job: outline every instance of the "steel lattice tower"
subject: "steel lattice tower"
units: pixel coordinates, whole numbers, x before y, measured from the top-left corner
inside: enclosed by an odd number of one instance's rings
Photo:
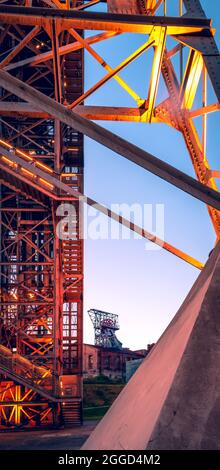
[[[116,332],[120,329],[118,319],[118,315],[107,312],[105,312],[95,309],[89,309],[88,313],[93,325],[94,329],[94,344],[103,348],[108,348],[108,347],[116,349],[122,349],[122,344],[116,336]]]
[[[82,322],[83,300],[83,244],[81,233],[81,203],[94,204],[105,214],[199,269],[203,268],[202,263],[180,250],[83,195],[83,134],[102,144],[124,157],[205,203],[218,240],[220,231],[220,197],[216,182],[220,172],[211,170],[206,153],[207,114],[220,109],[220,57],[214,38],[211,20],[207,18],[198,0],[179,0],[179,17],[168,17],[169,0],[114,0],[102,1],[18,0],[0,2],[0,44],[1,48],[0,77],[0,173],[1,193],[0,198],[1,232],[0,267],[1,274],[0,349],[0,425],[2,429],[64,424],[68,425],[79,424],[82,419]],[[195,179],[92,122],[100,120],[125,121],[152,123],[165,123],[182,133],[195,171]],[[143,34],[143,45],[113,69],[95,50],[94,45],[126,32]],[[154,57],[147,97],[141,97],[119,75],[121,71],[148,49],[153,49]],[[100,106],[87,106],[86,99],[112,78],[134,99],[134,108]],[[106,70],[106,75],[85,92],[83,85],[83,59],[84,49]],[[162,75],[169,97],[156,106],[158,85]],[[75,209],[71,215],[75,233],[70,232],[64,218],[69,203]],[[209,104],[207,100],[207,81],[209,77],[216,95],[216,102]],[[198,86],[202,81],[202,100],[200,109],[192,110]],[[194,121],[197,116],[202,116],[202,139],[200,140]],[[180,58],[180,70],[176,71],[172,59],[178,54]],[[168,36],[176,41],[176,46],[168,50],[166,44]],[[106,3],[106,12],[98,12],[98,3]],[[57,227],[63,219],[63,236],[61,240]],[[85,40],[83,33],[87,30],[96,31]],[[186,64],[183,59],[183,50],[189,51]],[[97,12],[88,8],[97,4]]]

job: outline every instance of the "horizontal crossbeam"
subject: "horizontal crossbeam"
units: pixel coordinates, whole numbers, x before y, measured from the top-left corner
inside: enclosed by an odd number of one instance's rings
[[[90,120],[119,121],[144,122],[148,122],[147,109],[128,107],[95,106],[85,105],[79,105],[73,110],[78,114],[83,117]],[[50,117],[49,113],[42,111],[28,103],[22,102],[8,102],[0,101],[0,114],[3,116],[13,116],[17,115],[25,117],[42,118],[48,119]],[[161,122],[161,120],[157,117],[153,116],[150,122]]]
[[[28,7],[21,7],[1,5],[0,8],[0,22],[10,24],[19,24],[38,25],[44,27],[48,26],[48,20],[55,19],[59,22],[62,29],[68,29],[72,28],[80,29],[103,30],[107,31],[111,30],[121,32],[132,32],[150,34],[153,26],[167,26],[167,33],[172,35],[192,32],[205,31],[211,27],[211,20],[206,18],[202,19],[193,18],[154,16],[117,14],[94,12],[87,12],[81,11]]]
[[[40,109],[49,113],[50,115],[80,132],[86,135],[97,142],[107,147],[116,153],[156,175],[194,197],[204,202],[210,206],[220,210],[220,194],[215,190],[197,181],[183,172],[164,162],[147,152],[128,142],[124,139],[94,123],[89,121],[76,113],[38,91],[2,70],[0,73],[0,85],[7,90],[32,104]]]

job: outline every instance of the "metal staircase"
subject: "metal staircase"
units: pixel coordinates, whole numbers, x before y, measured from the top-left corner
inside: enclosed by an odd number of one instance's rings
[[[70,403],[71,402],[63,402],[61,406],[62,406],[62,420],[65,427],[65,428],[76,426],[80,426],[82,423],[82,404],[81,400],[76,400],[75,398],[75,400]]]
[[[21,114],[18,120],[16,113],[8,117],[0,123],[0,162],[1,236],[0,259],[1,282],[0,299],[0,340],[2,344],[0,352],[0,428],[47,426],[54,424],[77,425],[82,422],[82,355],[83,243],[79,235],[79,197],[83,190],[83,135],[47,114],[39,117],[31,112],[31,116]],[[83,48],[74,48],[75,39],[68,30],[61,32],[54,21],[48,29],[36,28],[29,34],[29,22],[12,35],[7,31],[1,43],[2,53],[7,55],[8,50],[13,50],[15,60],[27,60],[27,49],[36,55],[50,51],[52,60],[45,59],[42,67],[24,64],[20,78],[59,103],[70,103],[83,94]],[[63,240],[57,235],[57,225],[62,217],[56,214],[58,206],[67,201],[74,205],[76,212],[76,237]],[[11,106],[11,97],[1,88],[1,99],[4,104]],[[73,52],[60,56],[60,49],[73,47]],[[83,6],[81,0],[77,0],[75,7]],[[37,2],[39,11],[46,5]],[[51,4],[51,12],[60,11]],[[17,407],[15,415],[14,401]],[[62,380],[64,385],[61,391]]]
[[[57,402],[58,396],[57,397],[52,394],[52,378],[51,371],[41,366],[37,366],[27,359],[17,353],[15,354],[9,349],[1,345],[0,346],[0,372],[14,381],[19,384],[29,388],[48,400],[53,402]]]
[[[75,211],[72,215],[73,221],[74,233],[68,234],[62,242],[62,260],[64,284],[64,298],[63,313],[64,335],[63,366],[64,373],[68,376],[75,375],[76,383],[76,388],[75,397],[68,401],[66,399],[61,404],[62,419],[65,427],[69,427],[82,424],[82,399],[76,397],[82,396],[82,341],[79,340],[82,335],[83,270],[83,241],[80,235],[80,217],[84,217],[81,212],[82,208],[77,199],[71,203]],[[65,152],[63,157],[62,188],[62,194],[67,195],[69,190],[73,194],[83,194],[83,168],[84,164],[83,151],[83,135],[67,125],[65,132],[64,140]],[[71,103],[80,97],[83,92],[83,51],[80,49],[69,54],[65,57],[64,68],[65,81],[64,96],[65,103]],[[75,43],[74,37],[70,36],[68,41]]]
[[[18,192],[25,193],[26,196],[45,206],[49,204],[49,199],[56,201],[61,200],[59,193],[63,190],[62,200],[66,198],[65,189],[68,190],[68,187],[63,186],[55,172],[48,166],[41,163],[36,157],[35,159],[28,154],[13,147],[8,148],[8,143],[2,140],[0,142],[0,158],[1,180],[3,184]]]

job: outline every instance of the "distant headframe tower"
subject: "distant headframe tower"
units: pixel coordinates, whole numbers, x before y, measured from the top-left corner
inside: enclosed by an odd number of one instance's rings
[[[84,246],[81,234],[81,207],[85,203],[96,208],[102,213],[198,269],[203,269],[203,263],[176,247],[156,237],[139,226],[84,195],[84,135],[114,152],[116,158],[124,158],[206,204],[216,238],[220,239],[220,195],[218,189],[219,168],[211,168],[207,142],[207,121],[209,113],[213,118],[220,108],[220,56],[215,42],[211,19],[207,18],[198,0],[44,0],[0,0],[0,266],[0,430],[37,428],[54,425],[74,426],[82,422],[82,340]],[[148,152],[148,140],[145,151],[99,125],[97,121],[133,122],[148,126],[163,123],[182,135],[193,169],[194,178]],[[96,341],[120,347],[115,334],[118,328],[117,316],[93,311],[92,318],[98,324]],[[128,83],[121,72],[132,63],[137,68],[144,54],[148,54],[152,64],[145,73],[137,74],[143,85],[141,94],[133,85]],[[92,75],[92,85],[84,91],[84,51],[105,70],[99,79]],[[111,80],[114,80],[123,93],[114,107],[111,96],[104,92],[102,104],[97,103],[95,93]],[[134,41],[128,43],[128,51],[120,62],[118,55],[121,51],[119,42],[127,33],[141,35],[141,46],[134,50]],[[71,219],[75,230],[69,231],[65,208],[70,205],[75,209]],[[108,63],[108,46],[114,49],[114,64]],[[120,178],[125,178],[128,186],[133,184],[131,175],[122,173]],[[65,229],[63,239],[56,228],[62,225]],[[106,50],[100,55],[100,41]],[[126,107],[124,99],[126,93],[128,98]]]
[[[117,338],[115,333],[119,330],[118,315],[98,310],[94,309],[90,309],[88,312],[94,327],[95,337],[95,345],[100,346],[105,348],[122,349],[122,344]]]

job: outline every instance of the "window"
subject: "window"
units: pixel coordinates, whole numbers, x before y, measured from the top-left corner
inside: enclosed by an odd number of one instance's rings
[[[89,369],[93,369],[94,362],[93,357],[93,355],[89,355],[88,358],[88,367]]]

